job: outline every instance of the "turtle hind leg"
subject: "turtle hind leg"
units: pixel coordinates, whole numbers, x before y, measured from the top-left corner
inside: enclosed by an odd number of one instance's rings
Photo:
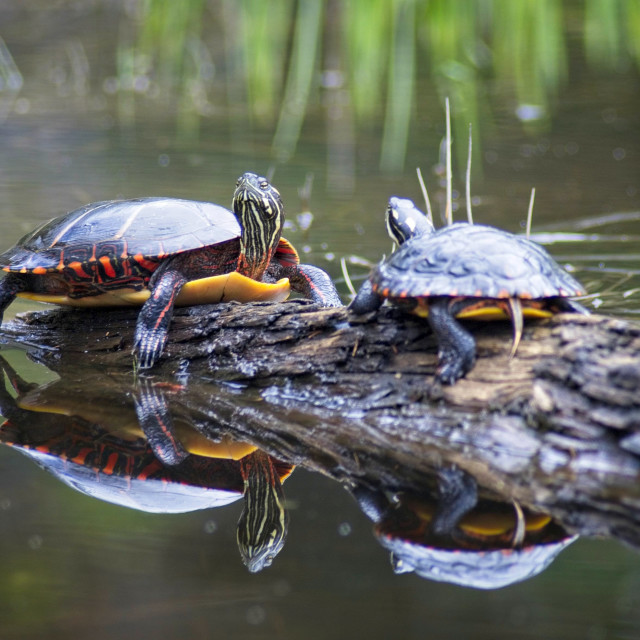
[[[436,373],[436,379],[445,384],[453,384],[472,369],[475,359],[475,341],[473,337],[455,318],[451,308],[455,299],[444,297],[437,297],[429,300],[429,309],[428,320],[438,342],[438,365]]]
[[[137,320],[134,343],[134,351],[137,357],[138,368],[147,369],[152,367],[161,355],[168,337],[168,331],[172,316],[176,297],[183,285],[187,282],[188,278],[169,262],[166,269],[156,271],[149,284],[151,295],[142,307]]]
[[[27,289],[28,285],[26,279],[20,275],[12,273],[8,273],[2,280],[0,283],[0,324],[2,320],[5,309],[15,300],[17,294]]]

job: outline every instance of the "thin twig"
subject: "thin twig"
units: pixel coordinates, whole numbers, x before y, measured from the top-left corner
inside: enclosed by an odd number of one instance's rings
[[[451,133],[450,110],[449,99],[447,96],[446,101],[446,207],[445,214],[447,225],[452,225],[452,181],[451,158]]]
[[[531,233],[532,219],[533,213],[533,209],[535,198],[535,188],[536,187],[532,188],[527,217],[526,230],[526,237],[529,238]]]
[[[351,295],[355,297],[356,291],[351,280],[347,267],[345,257],[343,256],[340,261],[341,265],[342,272],[348,289]]]
[[[471,204],[471,191],[470,187],[471,173],[472,151],[472,125],[470,122],[469,127],[469,132],[468,153],[466,177],[466,198],[467,216],[469,224],[473,224],[473,220]]]
[[[418,166],[416,169],[419,182],[425,202],[427,216],[432,223],[433,219],[430,201],[427,190],[421,171],[421,170]]]

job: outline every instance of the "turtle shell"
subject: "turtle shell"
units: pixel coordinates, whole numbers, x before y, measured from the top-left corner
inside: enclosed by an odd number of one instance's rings
[[[221,243],[238,238],[241,233],[240,225],[232,212],[213,203],[154,197],[93,203],[45,223],[21,239],[17,245],[0,256],[0,267],[6,271],[26,273],[46,273],[75,262],[84,263],[102,259],[119,260],[140,256],[162,259],[175,254]]]
[[[118,465],[123,467],[113,472],[65,458],[39,448],[33,449],[20,446],[18,450],[67,485],[83,494],[117,505],[151,513],[181,513],[218,507],[234,502],[242,497],[242,478],[235,461],[190,459],[177,473],[174,469],[163,466],[149,450],[132,458],[118,452]],[[133,462],[141,470],[123,471],[127,466],[131,467]],[[215,478],[215,482],[208,481],[209,476]]]
[[[392,510],[373,530],[381,545],[391,552],[394,573],[414,572],[424,578],[480,589],[496,589],[531,578],[546,569],[560,552],[577,539],[546,514],[524,511],[523,539],[521,546],[514,546],[513,539],[515,522],[512,505],[483,499],[471,512],[464,515],[458,524],[458,530],[454,536],[433,535],[429,527],[438,505],[422,497],[416,498],[405,495],[400,497],[400,506]]]
[[[583,287],[556,263],[546,250],[528,239],[488,226],[457,222],[430,235],[411,238],[401,245],[398,250],[374,268],[371,277],[372,287],[380,296],[392,298],[422,298],[436,296],[451,296],[489,298],[505,298],[514,297],[530,299],[584,295]]]
[[[393,555],[392,560],[395,573],[403,573],[414,572],[421,577],[440,582],[445,582],[478,589],[496,589],[508,586],[531,578],[545,570],[564,549],[576,540],[578,536],[567,536],[541,544],[530,544],[521,549],[501,549],[481,550],[449,549],[426,546],[400,539],[394,540],[380,536],[380,541]]]
[[[183,461],[179,467],[167,467],[158,460],[147,444],[140,440],[130,442],[118,439],[107,433],[101,440],[95,434],[105,435],[93,425],[82,434],[83,426],[79,420],[68,425],[66,430],[52,442],[41,441],[36,445],[15,441],[0,428],[0,443],[14,448],[67,485],[81,493],[113,504],[151,513],[180,513],[223,506],[242,498],[244,483],[239,462],[233,459],[190,456]],[[291,465],[274,460],[274,467],[282,482],[290,475],[293,469]],[[27,425],[25,434],[39,438],[38,429]],[[84,440],[75,439],[83,434]]]

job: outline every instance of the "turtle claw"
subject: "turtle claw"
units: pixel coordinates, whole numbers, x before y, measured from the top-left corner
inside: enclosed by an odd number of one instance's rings
[[[466,375],[472,369],[475,359],[475,349],[473,353],[465,352],[461,352],[452,349],[444,351],[439,351],[438,356],[439,364],[436,373],[437,380],[443,384],[452,385],[458,380]]]
[[[455,367],[455,363],[448,363],[443,366],[438,367],[436,374],[436,378],[440,383],[448,385],[452,385],[459,379],[464,375],[460,370],[460,367],[456,366]]]
[[[139,369],[148,369],[154,366],[154,365],[161,355],[167,340],[168,335],[166,330],[156,329],[149,330],[143,327],[138,327],[136,331],[136,335],[134,343],[134,352],[137,357],[137,365]]]

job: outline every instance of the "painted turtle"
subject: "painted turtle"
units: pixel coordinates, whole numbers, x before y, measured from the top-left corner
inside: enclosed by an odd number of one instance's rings
[[[8,273],[0,284],[0,316],[17,295],[47,302],[83,306],[142,304],[136,327],[134,348],[141,368],[150,368],[163,352],[175,302],[186,304],[214,302],[224,299],[283,299],[288,293],[288,284],[277,279],[288,278],[293,289],[324,305],[337,307],[341,302],[328,275],[317,267],[301,264],[293,246],[280,236],[285,218],[281,195],[265,178],[246,172],[238,181],[233,200],[233,212],[212,203],[166,198],[148,198],[92,203],[46,223],[21,239],[16,246],[0,256],[0,266]],[[220,280],[210,279],[225,274]],[[265,284],[254,283],[265,279]]]
[[[384,492],[363,487],[356,488],[352,492],[369,518],[374,521],[374,533],[381,545],[391,553],[392,566],[395,573],[413,572],[427,579],[481,589],[497,589],[531,578],[546,569],[561,551],[577,539],[547,515],[519,508],[514,510],[514,505],[487,499],[477,500],[475,482],[457,469],[446,469],[439,474],[439,495],[437,501],[424,494],[398,493],[390,500]]]
[[[117,505],[153,513],[180,513],[223,506],[243,497],[243,509],[237,525],[237,539],[242,560],[251,572],[256,572],[270,565],[285,543],[288,527],[288,515],[285,509],[282,483],[293,472],[293,466],[270,456],[253,445],[223,436],[216,442],[206,437],[182,420],[176,419],[175,434],[188,454],[177,465],[167,466],[156,455],[139,426],[134,410],[108,392],[100,404],[77,393],[77,383],[61,379],[39,387],[25,382],[1,356],[0,367],[18,394],[17,400],[0,384],[0,411],[7,420],[0,427],[0,443],[20,451],[64,483],[82,493]],[[86,382],[100,389],[98,378],[87,378]],[[102,376],[104,387],[112,391],[111,381]]]
[[[560,267],[544,249],[530,240],[493,227],[466,223],[456,223],[436,231],[431,222],[410,200],[392,197],[387,208],[386,220],[389,235],[400,247],[375,267],[349,307],[354,313],[361,314],[376,310],[385,299],[421,317],[426,317],[437,339],[439,361],[436,378],[444,383],[453,384],[473,367],[475,356],[475,342],[473,336],[456,319],[511,319],[515,331],[511,355],[514,355],[522,333],[523,317],[548,317],[556,312],[589,313],[583,307],[568,297],[584,295],[584,288]]]

